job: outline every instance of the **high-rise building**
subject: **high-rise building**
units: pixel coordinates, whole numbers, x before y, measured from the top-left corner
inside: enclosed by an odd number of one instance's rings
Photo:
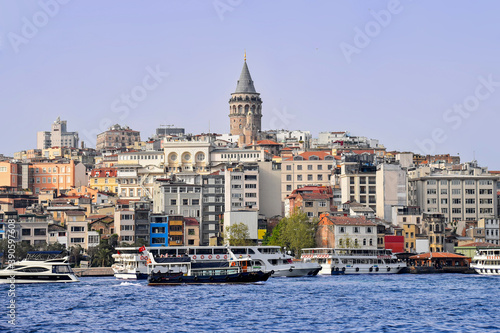
[[[259,93],[256,92],[246,61],[246,54],[243,67],[235,92],[231,94],[231,99],[229,100],[230,110],[230,135],[239,135],[239,144],[240,146],[252,144],[257,138],[258,133],[261,131],[262,105],[262,101]]]
[[[53,124],[52,123],[51,131],[41,131],[37,133],[37,149],[45,149],[53,147],[67,147],[78,148],[79,139],[78,132],[67,132],[67,121],[65,120],[61,121],[59,116]]]
[[[106,131],[97,135],[96,150],[100,151],[104,150],[108,148],[124,148],[128,146],[132,146],[136,142],[140,142],[140,132],[132,130],[127,126],[122,127],[118,124],[115,124]]]

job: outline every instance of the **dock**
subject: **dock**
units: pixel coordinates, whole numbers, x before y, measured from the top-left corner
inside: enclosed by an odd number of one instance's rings
[[[73,268],[73,270],[76,276],[81,277],[93,277],[107,276],[111,276],[115,275],[111,267],[91,267],[89,268]]]

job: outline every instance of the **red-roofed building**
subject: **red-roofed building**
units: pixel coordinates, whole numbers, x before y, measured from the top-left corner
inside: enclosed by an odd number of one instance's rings
[[[333,248],[352,248],[373,249],[377,249],[377,225],[363,217],[334,216],[328,213],[321,215],[316,234],[316,243],[318,247]]]
[[[200,225],[196,218],[185,217],[184,220],[184,230],[185,244],[191,246],[199,246],[200,244]],[[216,240],[214,245],[218,245]]]
[[[332,173],[334,169],[335,161],[335,157],[328,151],[311,151],[292,156],[285,158],[283,152],[285,148],[282,152],[282,173],[281,177],[282,191],[282,196],[283,200],[294,191],[293,190],[307,186],[330,186]]]
[[[327,186],[307,186],[302,188],[294,190],[285,200],[285,215],[288,216],[292,214],[295,210],[299,210],[307,214],[307,215],[311,221],[315,218],[319,218],[320,214],[332,211],[333,207],[333,191],[331,187]]]
[[[89,183],[90,187],[99,191],[100,192],[105,192],[118,193],[118,187],[116,178],[117,176],[117,168],[98,168],[93,170],[92,171],[90,176]]]

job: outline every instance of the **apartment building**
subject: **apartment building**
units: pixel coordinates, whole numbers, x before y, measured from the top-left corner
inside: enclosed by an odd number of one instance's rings
[[[377,249],[377,225],[363,217],[359,216],[355,217],[340,216],[336,216],[326,213],[321,215],[316,234],[316,242],[319,247],[334,248],[352,248]]]
[[[97,190],[101,192],[107,192],[118,193],[117,174],[117,168],[97,168],[92,170],[89,179],[89,186],[92,188]]]
[[[65,120],[61,121],[59,116],[51,127],[51,131],[43,131],[37,132],[37,149],[41,150],[42,149],[53,147],[71,147],[78,148],[79,139],[78,132],[67,132],[67,121]]]
[[[220,171],[207,175],[202,175],[202,184],[203,188],[202,193],[203,200],[202,201],[202,220],[201,228],[198,227],[200,233],[200,244],[205,245],[209,245],[212,238],[221,239],[220,230],[220,223],[223,217],[225,204],[225,196],[224,192],[225,184],[225,176],[224,172],[218,172]]]
[[[96,148],[97,151],[105,150],[110,148],[114,149],[119,148],[123,148],[133,146],[135,142],[140,142],[140,131],[135,131],[126,126],[123,127],[118,124],[115,124],[106,131],[97,135]]]
[[[53,189],[59,192],[63,190],[68,190],[74,187],[85,186],[88,184],[88,178],[86,172],[86,168],[84,164],[76,162],[72,160],[59,160],[61,161],[45,162],[34,162],[29,165],[30,171],[29,187],[35,194],[39,194],[41,190],[49,190]]]
[[[334,169],[335,157],[330,152],[322,151],[313,151],[309,152],[306,152],[285,158],[284,154],[281,167],[281,189],[282,201],[291,194],[293,190],[307,186],[327,186],[331,185],[332,170]]]
[[[332,211],[333,205],[333,191],[331,187],[321,186],[306,186],[302,188],[294,190],[285,200],[285,216],[288,217],[297,210],[299,210],[307,214],[311,222],[315,218],[319,218],[321,214]]]
[[[500,235],[499,237],[500,229],[500,221],[498,218],[494,218],[490,217],[492,218],[483,218],[478,221],[478,228],[483,228],[484,230],[485,242],[497,245],[499,245]]]
[[[497,198],[496,194],[497,186],[497,177],[486,172],[478,168],[471,168],[467,165],[457,167],[463,168],[458,170],[435,170],[428,168],[422,168],[409,171],[408,188],[408,204],[414,206],[420,206],[423,212],[443,213],[446,222],[461,221],[476,221],[482,218],[487,218],[495,215],[497,211]]]
[[[258,211],[260,206],[259,203],[259,166],[255,163],[249,163],[245,164],[241,164],[235,167],[227,168],[224,173],[225,179],[224,183],[225,187],[225,212],[235,211],[248,208]]]

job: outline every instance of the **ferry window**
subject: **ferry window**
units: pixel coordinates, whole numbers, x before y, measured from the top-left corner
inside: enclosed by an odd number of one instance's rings
[[[246,249],[244,248],[232,248],[231,250],[235,255],[238,254],[236,255],[242,254],[246,254]]]
[[[212,254],[212,249],[208,248],[209,249],[205,248],[199,248],[201,249],[197,249],[196,252],[197,255],[203,254],[204,255]]]
[[[176,249],[169,249],[165,252],[170,256],[176,256],[177,254],[177,253]]]
[[[248,254],[255,254],[255,252],[253,251],[254,250],[249,248],[248,250]]]
[[[215,248],[214,250],[214,254],[226,254],[226,250],[223,248]]]
[[[195,253],[195,249],[191,248],[189,250],[189,254],[192,255],[196,254]]]

